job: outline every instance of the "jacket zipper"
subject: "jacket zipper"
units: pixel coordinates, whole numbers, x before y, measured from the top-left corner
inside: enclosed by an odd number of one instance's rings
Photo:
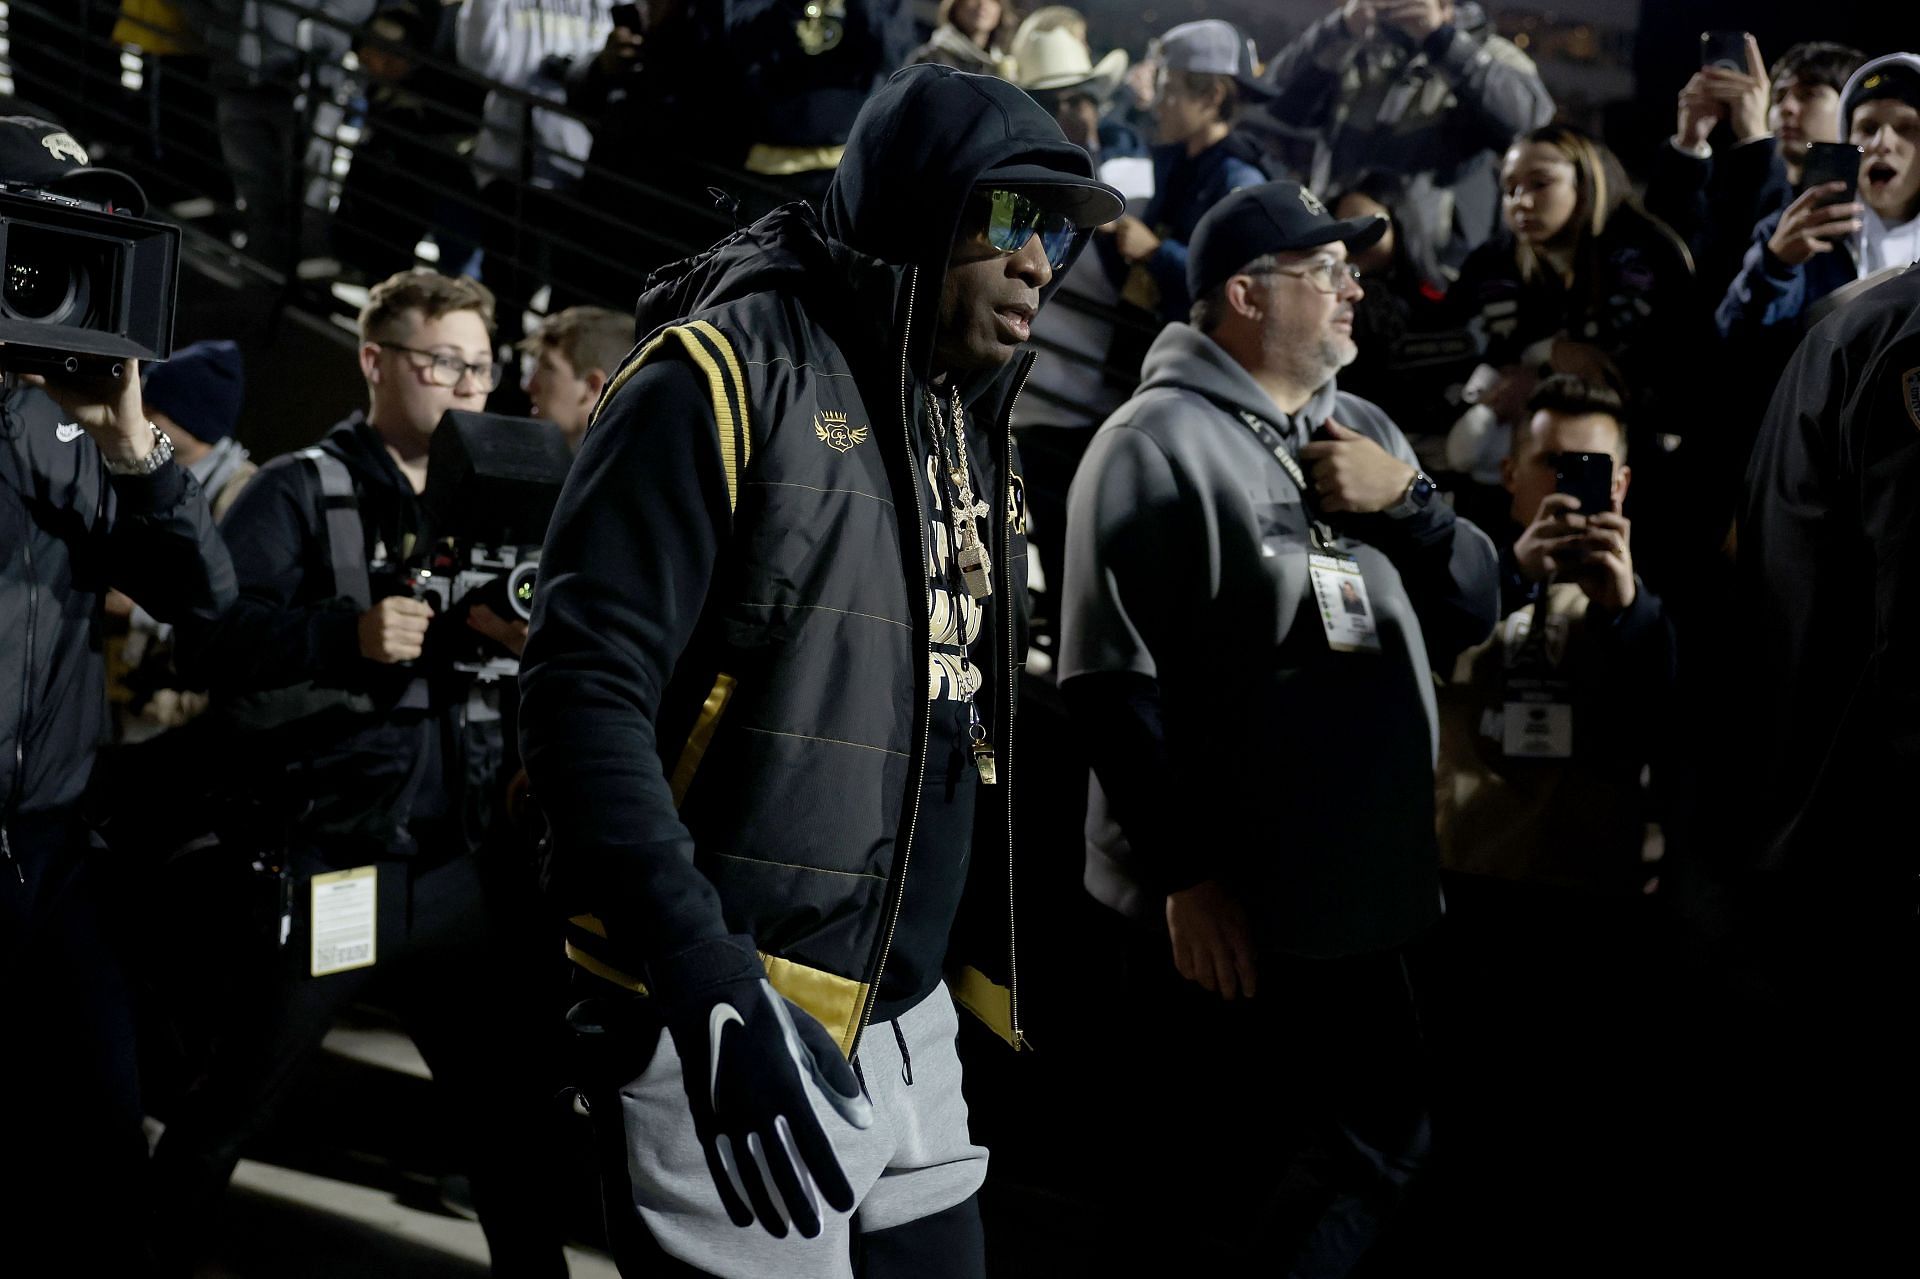
[[[4,815],[0,817],[0,851],[21,885],[25,885],[24,870],[11,845],[8,824],[16,818],[25,782],[24,744],[30,723],[31,676],[37,616],[38,583],[32,556],[32,524],[28,516],[26,534],[21,542],[28,585],[20,712],[15,743],[14,774]]]
[[[877,964],[872,971],[866,1002],[848,1054],[852,1058],[877,1002],[880,979],[890,952],[902,903],[922,794],[930,734],[930,710],[921,698],[915,706],[915,716],[921,721],[919,767],[911,781],[908,824],[900,850],[895,892],[887,912],[884,938]],[[919,270],[916,266],[910,274],[901,363],[901,392],[902,426],[911,481],[909,486],[914,502],[916,539],[919,556],[914,574],[923,574],[928,560],[926,517],[920,491],[920,471],[912,428],[910,359],[912,324]],[[925,662],[932,660],[930,630]]]
[[[1004,709],[1005,790],[1004,795],[1007,837],[1008,903],[1009,1017],[1013,1049],[1017,1053],[1025,1044],[1019,1016],[1015,897],[1014,732],[1018,693],[1018,655],[1016,651],[1015,607],[1011,587],[1015,577],[1011,567],[1011,524],[1003,514],[996,520],[1001,544],[998,560],[1003,567],[1003,579],[1008,585],[1008,594],[1000,610],[1004,617],[1003,632],[1006,644],[1006,683],[1002,693]],[[1003,418],[1003,451],[999,476],[1002,500],[1010,492],[1012,451],[1011,416],[1028,381],[1036,357],[1029,352]]]

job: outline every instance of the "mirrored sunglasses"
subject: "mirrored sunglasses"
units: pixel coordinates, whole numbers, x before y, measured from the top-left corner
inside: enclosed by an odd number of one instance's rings
[[[1065,214],[1045,209],[1027,196],[1010,190],[994,189],[986,192],[987,208],[986,239],[990,246],[1002,253],[1011,254],[1020,252],[1034,235],[1038,235],[1050,266],[1056,270],[1066,264],[1077,229],[1070,217]]]

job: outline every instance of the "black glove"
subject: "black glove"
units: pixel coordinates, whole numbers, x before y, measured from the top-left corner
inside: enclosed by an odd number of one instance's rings
[[[833,1147],[814,1114],[804,1081],[810,1079],[848,1124],[864,1130],[872,1125],[871,1105],[843,1054],[819,1021],[787,1003],[768,982],[751,937],[735,935],[697,944],[649,966],[650,988],[660,1000],[678,1056],[695,1127],[723,1205],[736,1226],[748,1227],[757,1219],[774,1237],[785,1237],[791,1224],[803,1237],[816,1237],[822,1229],[821,1198],[836,1211],[851,1211],[856,1199]]]

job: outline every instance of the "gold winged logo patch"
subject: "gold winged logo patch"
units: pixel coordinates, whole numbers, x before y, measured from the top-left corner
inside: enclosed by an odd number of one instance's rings
[[[844,453],[868,439],[870,432],[868,427],[849,428],[846,413],[833,411],[816,412],[814,423],[817,437],[837,451]]]
[[[47,149],[53,158],[68,160],[75,164],[84,166],[89,164],[89,156],[83,147],[67,132],[56,132],[43,136],[40,140],[41,145]]]

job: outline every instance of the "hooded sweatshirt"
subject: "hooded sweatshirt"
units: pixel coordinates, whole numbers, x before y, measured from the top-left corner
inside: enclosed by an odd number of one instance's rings
[[[748,931],[765,954],[874,989],[874,1002],[847,1025],[801,998],[851,1053],[861,1025],[916,1003],[937,980],[964,881],[1006,938],[1013,667],[1024,646],[1024,534],[1006,417],[1023,371],[1018,361],[962,381],[973,488],[993,508],[981,531],[994,542],[995,593],[977,614],[955,598],[929,445],[928,397],[948,403],[953,387],[933,385],[932,356],[942,281],[970,191],[989,170],[1087,185],[1092,163],[1027,96],[1003,82],[925,65],[898,73],[860,115],[818,222],[804,206],[786,206],[697,257],[659,272],[638,306],[639,354],[617,374],[588,434],[551,528],[523,677],[522,734],[530,775],[555,830],[551,883],[567,910],[590,909],[601,937],[569,937],[584,965],[605,975],[645,967],[655,985],[672,986],[673,957]],[[976,702],[1001,764],[997,786],[983,787],[956,753],[958,679],[979,680]],[[718,672],[734,683],[698,764],[675,793],[674,778]],[[744,390],[722,397],[730,427],[722,436],[712,387],[729,360],[743,371]],[[671,336],[705,325],[696,348]],[[949,633],[957,610],[973,643]]]
[[[1779,337],[1748,352],[1759,366],[1778,367],[1789,357],[1817,303],[1855,279],[1892,267],[1905,266],[1920,257],[1920,215],[1892,225],[1866,206],[1861,231],[1832,252],[1816,254],[1800,265],[1790,265],[1775,257],[1768,245],[1785,212],[1784,208],[1757,223],[1742,266],[1716,311],[1716,322],[1724,339],[1757,344],[1777,329]],[[1870,60],[1851,76],[1842,93],[1841,137],[1851,137],[1852,117],[1865,82],[1891,66],[1904,66],[1920,73],[1920,55],[1902,52]]]
[[[1099,429],[1075,478],[1068,505],[1061,683],[1095,767],[1087,827],[1087,887],[1108,906],[1146,920],[1158,916],[1162,895],[1217,878],[1246,906],[1261,947],[1322,958],[1378,950],[1407,941],[1436,919],[1439,905],[1433,799],[1436,717],[1432,670],[1490,633],[1499,613],[1497,559],[1486,536],[1438,500],[1412,516],[1331,516],[1345,551],[1359,562],[1384,649],[1379,655],[1331,651],[1312,602],[1307,514],[1298,488],[1238,414],[1269,422],[1294,453],[1331,419],[1364,435],[1410,465],[1418,465],[1404,435],[1378,408],[1328,383],[1290,417],[1221,346],[1190,326],[1174,323],[1153,344],[1138,394]]]
[[[1911,211],[1905,221],[1890,223],[1868,206],[1862,218],[1863,225],[1855,240],[1855,256],[1862,277],[1890,268],[1903,268],[1920,259],[1920,210]],[[1849,80],[1842,92],[1842,135],[1851,137],[1853,115],[1860,102],[1859,96],[1869,81],[1893,68],[1903,68],[1920,76],[1920,54],[1897,53],[1867,61]],[[1907,104],[1920,110],[1920,100],[1909,98]],[[1909,161],[1920,165],[1920,155]]]

